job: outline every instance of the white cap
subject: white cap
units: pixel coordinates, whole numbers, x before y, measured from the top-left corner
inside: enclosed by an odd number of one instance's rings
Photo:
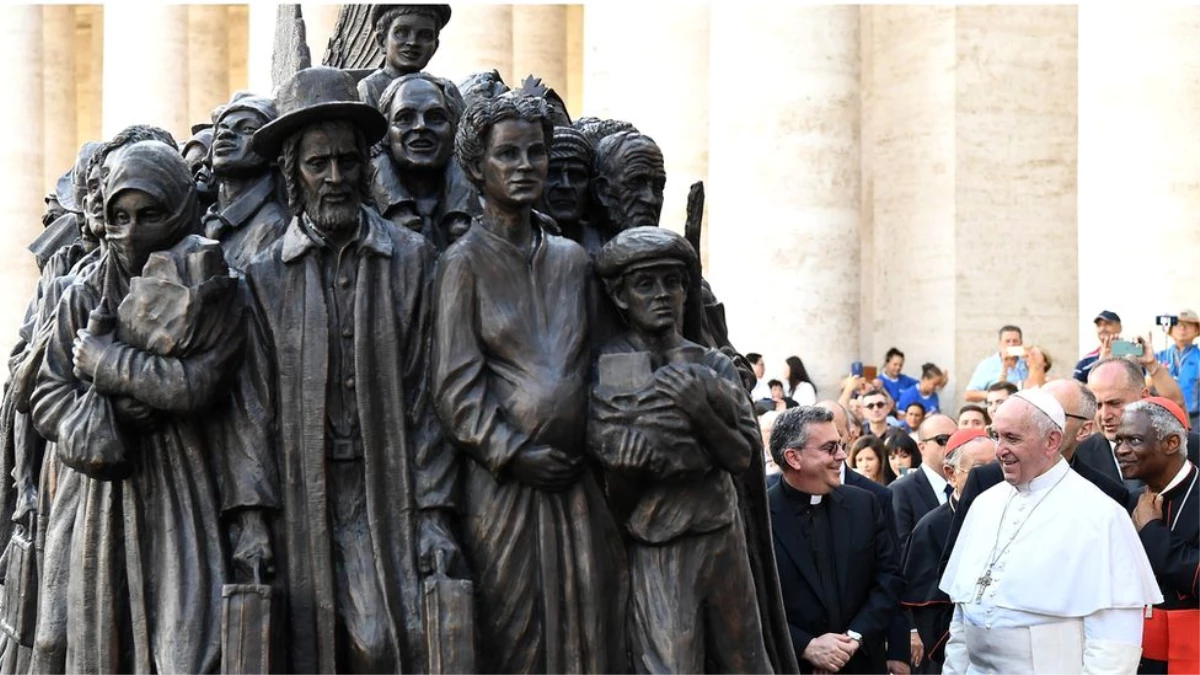
[[[1065,429],[1066,419],[1065,413],[1061,405],[1054,396],[1039,388],[1023,389],[1013,396],[1027,402],[1042,412],[1056,424],[1060,430]]]

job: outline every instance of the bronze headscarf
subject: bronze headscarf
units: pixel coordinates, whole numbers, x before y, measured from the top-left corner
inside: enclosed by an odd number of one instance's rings
[[[107,257],[112,258],[114,254],[113,248],[125,246],[130,234],[122,234],[112,224],[116,222],[113,214],[116,198],[125,190],[137,190],[145,193],[155,200],[170,214],[167,219],[168,226],[159,242],[142,242],[148,250],[138,252],[145,258],[153,251],[169,248],[189,234],[199,233],[201,212],[194,182],[186,163],[177,150],[159,141],[141,141],[117,150],[104,190],[106,220],[109,224],[108,239],[110,247]],[[125,270],[119,285],[123,297],[129,277],[138,275],[141,270]],[[110,285],[106,290],[113,290]]]

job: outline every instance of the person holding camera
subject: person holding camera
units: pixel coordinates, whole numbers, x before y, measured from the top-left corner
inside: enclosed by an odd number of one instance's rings
[[[1159,363],[1166,367],[1169,373],[1177,382],[1182,392],[1191,427],[1195,428],[1200,419],[1200,349],[1194,342],[1200,333],[1200,318],[1194,310],[1186,309],[1181,311],[1166,324],[1167,334],[1174,341],[1174,345],[1157,353],[1156,358]]]
[[[978,364],[966,388],[964,397],[967,402],[978,403],[986,400],[988,387],[996,382],[1007,381],[1020,385],[1029,377],[1029,367],[1024,357],[1023,336],[1021,329],[1014,325],[1005,325],[998,331],[999,343],[998,351],[984,359]]]

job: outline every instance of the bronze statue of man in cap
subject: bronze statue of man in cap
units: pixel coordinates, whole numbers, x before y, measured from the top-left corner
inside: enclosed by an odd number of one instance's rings
[[[596,224],[606,241],[625,229],[636,227],[659,225],[666,177],[663,155],[658,145],[648,136],[634,130],[623,130],[604,137],[596,143],[594,175],[592,181],[593,196],[603,217]]]
[[[379,212],[397,226],[421,232],[441,253],[468,229],[472,219],[480,213],[478,192],[453,157],[455,135],[464,107],[456,87],[451,82],[422,72],[401,75],[387,86],[379,102],[379,108],[388,120],[388,133],[372,161],[372,196]]]
[[[214,111],[213,141],[210,152],[212,172],[217,184],[217,202],[207,210],[203,218],[205,236],[221,243],[228,263],[236,270],[243,270],[256,255],[283,235],[290,218],[280,200],[281,192],[275,178],[276,174],[267,159],[255,152],[251,145],[254,132],[278,117],[273,100],[246,92],[237,92],[228,103]]]
[[[609,499],[627,534],[631,592],[628,631],[635,673],[715,672],[795,672],[797,668],[788,635],[769,534],[747,528],[746,519],[765,507],[761,443],[754,413],[733,362],[720,351],[700,345],[700,275],[697,255],[685,238],[663,227],[637,227],[620,232],[596,257],[596,270],[623,319],[623,329],[601,346],[594,377],[588,428],[588,449],[605,469]]]
[[[385,54],[384,65],[358,83],[358,91],[362,102],[378,108],[383,92],[394,79],[403,75],[424,70],[440,45],[439,39],[441,31],[450,20],[451,10],[449,5],[427,4],[380,4],[372,7],[371,20],[376,40]]]
[[[363,204],[369,190],[369,147],[384,137],[388,123],[376,109],[360,101],[351,75],[337,68],[317,67],[301,70],[280,86],[275,97],[280,116],[253,135],[253,148],[260,156],[279,159],[292,216],[286,232],[246,269],[270,366],[260,381],[275,393],[270,409],[280,476],[279,569],[288,597],[287,672],[427,672],[421,582],[440,558],[453,573],[462,559],[451,533],[451,512],[457,508],[455,453],[446,451],[432,404],[428,358],[434,301],[431,292],[436,251],[420,234],[394,225]]]

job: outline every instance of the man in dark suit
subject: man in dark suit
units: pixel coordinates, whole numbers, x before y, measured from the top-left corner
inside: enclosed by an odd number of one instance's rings
[[[919,649],[920,639],[910,629],[911,622],[908,614],[897,607],[887,633],[886,644],[887,670],[895,675],[910,675],[912,661],[920,662],[922,656],[919,652],[914,660],[911,650],[915,647]],[[841,483],[868,491],[874,496],[890,527],[891,533],[895,537],[895,520],[892,501],[892,493],[888,488],[852,470],[844,462],[840,468]],[[848,413],[839,402],[831,400],[818,402],[817,406],[829,410],[833,415],[834,423],[845,448],[850,444],[851,423]]]
[[[1089,481],[1123,507],[1129,508],[1130,493],[1120,482],[1111,479],[1083,461],[1080,452],[1082,448],[1081,440],[1101,436],[1093,433],[1097,408],[1097,399],[1090,389],[1073,379],[1053,380],[1041,388],[1055,397],[1064,410],[1066,421],[1060,453],[1077,474]],[[987,489],[1004,481],[1002,468],[997,462],[972,469],[963,486],[941,561],[939,570],[944,571],[965,518],[975,498]]]
[[[887,673],[884,636],[898,604],[902,581],[898,568],[898,554],[884,513],[869,492],[840,484],[840,467],[846,455],[831,413],[823,408],[805,406],[783,411],[772,429],[770,450],[784,477],[769,493],[776,557],[792,641],[802,672]]]
[[[1097,433],[1078,445],[1078,461],[1113,481],[1123,482],[1127,490],[1134,496],[1145,486],[1141,480],[1124,478],[1120,472],[1115,451],[1115,440],[1126,406],[1150,395],[1142,374],[1143,366],[1128,359],[1118,358],[1108,358],[1100,361],[1089,371],[1088,386],[1098,402]],[[1150,370],[1159,391],[1173,386],[1178,390],[1177,384],[1168,375],[1162,376],[1165,371],[1153,358],[1153,354],[1146,366]],[[1194,431],[1188,437],[1187,454],[1190,461],[1197,462],[1197,454],[1200,449],[1200,439]],[[1072,465],[1078,471],[1078,465]]]
[[[915,470],[895,481],[888,487],[892,492],[900,549],[903,551],[912,530],[923,516],[947,501],[952,490],[942,473],[946,442],[957,429],[955,421],[948,416],[939,414],[929,417],[920,425],[918,433],[921,465]]]

